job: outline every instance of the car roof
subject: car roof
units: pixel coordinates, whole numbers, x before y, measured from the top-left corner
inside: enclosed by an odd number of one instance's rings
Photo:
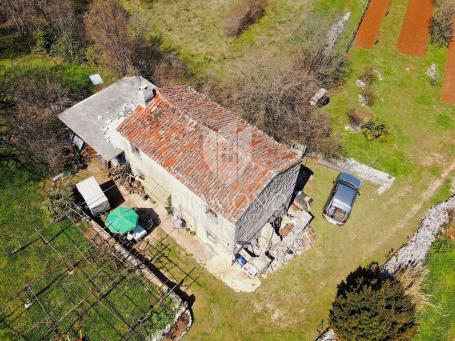
[[[356,190],[342,183],[341,182],[338,186],[333,198],[334,200],[335,206],[344,209],[352,208],[352,205],[357,192]],[[342,205],[337,205],[336,203],[340,203]]]
[[[342,173],[339,174],[338,179],[346,182],[352,185],[358,189],[360,189],[361,182],[359,179],[352,175],[351,174],[342,172]]]

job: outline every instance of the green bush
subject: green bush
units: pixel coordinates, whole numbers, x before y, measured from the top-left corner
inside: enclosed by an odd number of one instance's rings
[[[385,123],[375,120],[373,120],[361,126],[361,130],[363,134],[368,141],[373,141],[371,140],[379,139],[383,141],[385,141],[385,140],[389,133],[389,131]]]
[[[329,314],[331,326],[340,340],[410,340],[415,333],[416,328],[415,315],[415,307],[410,297],[406,296],[404,289],[398,281],[389,277],[382,277],[379,272],[379,266],[374,263],[366,268],[360,267],[339,284],[337,295]]]
[[[49,48],[49,44],[48,40],[46,36],[46,32],[42,29],[38,29],[33,32],[33,37],[35,41],[35,45],[32,50],[33,53],[38,54],[43,54],[47,53]]]

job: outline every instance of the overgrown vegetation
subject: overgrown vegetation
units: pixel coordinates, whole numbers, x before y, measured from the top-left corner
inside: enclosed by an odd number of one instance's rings
[[[376,76],[374,68],[370,65],[366,67],[359,77],[360,80],[365,83],[365,86],[368,87],[372,86],[372,85],[376,78]]]
[[[415,333],[416,326],[415,317],[415,306],[410,297],[406,293],[400,282],[392,278],[380,276],[378,265],[374,263],[365,268],[360,267],[339,284],[336,298],[330,311],[330,324],[339,338],[343,340],[410,340]]]
[[[347,113],[347,114],[349,121],[350,126],[355,129],[360,129],[362,125],[363,125],[370,121],[371,119],[371,114],[365,110],[357,108],[351,108]]]
[[[238,35],[245,30],[251,25],[264,15],[266,6],[266,0],[237,0],[232,8],[227,15],[225,21],[225,25],[226,31],[228,36],[234,36]]]
[[[80,163],[80,156],[77,150],[70,144],[67,132],[62,123],[58,120],[57,115],[73,103],[87,96],[90,92],[90,82],[88,77],[91,72],[90,68],[38,58],[25,58],[13,64],[5,66],[0,69],[0,91],[2,95],[0,99],[0,114],[8,128],[3,134],[2,143],[10,146],[19,147],[24,158],[44,173],[54,173],[65,168],[77,169]]]
[[[59,222],[65,219],[69,216],[71,217],[73,222],[77,222],[80,219],[78,214],[70,210],[69,208],[73,208],[80,213],[81,209],[79,206],[75,207],[74,187],[74,183],[67,178],[63,178],[54,182],[50,187],[47,192],[47,208],[50,213],[53,222]]]
[[[36,52],[41,53],[47,53],[64,57],[72,62],[81,62],[84,58],[84,32],[81,19],[83,7],[83,2],[78,2],[70,0],[53,1],[49,0],[36,1],[32,0],[12,0],[10,1],[3,1],[0,5],[0,16],[6,18],[1,28],[6,30],[14,36],[15,41],[23,41]]]
[[[292,145],[297,143],[306,145],[309,152],[316,152],[328,157],[338,156],[342,150],[332,131],[330,118],[325,112],[310,105],[310,100],[317,90],[323,87],[331,89],[341,84],[348,71],[348,64],[344,52],[328,38],[333,23],[322,17],[308,18],[303,27],[299,28],[302,32],[302,43],[295,57],[285,64],[279,66],[271,64],[271,56],[265,54],[261,60],[250,60],[240,64],[238,68],[242,76],[233,84],[220,89],[216,85],[208,90],[209,94],[228,107],[242,114],[246,120],[255,125],[278,141]]]
[[[433,243],[426,261],[426,268],[429,270],[422,284],[423,290],[431,299],[432,304],[426,305],[424,309],[418,316],[418,328],[416,336],[414,340],[418,341],[435,340],[453,340],[455,337],[455,275],[453,267],[455,263],[455,243],[447,237],[442,236]]]
[[[361,90],[361,94],[363,103],[367,106],[373,106],[377,97],[375,92],[374,91],[371,86],[366,86]]]
[[[455,15],[455,3],[450,0],[434,0],[435,8],[431,22],[430,27],[431,43],[439,47],[447,47],[451,41],[451,40],[455,38],[453,34],[454,34],[453,22]]]

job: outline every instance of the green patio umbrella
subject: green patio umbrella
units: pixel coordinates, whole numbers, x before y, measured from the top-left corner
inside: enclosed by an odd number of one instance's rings
[[[105,226],[109,229],[110,232],[115,233],[119,233],[123,235],[134,229],[137,225],[139,216],[132,208],[124,207],[119,207],[110,212],[105,222]]]

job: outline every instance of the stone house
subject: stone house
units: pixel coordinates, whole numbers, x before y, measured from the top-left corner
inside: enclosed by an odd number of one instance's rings
[[[115,151],[121,151],[122,157],[130,164],[132,172],[142,183],[149,196],[163,205],[172,208],[173,215],[185,222],[187,227],[193,230],[200,241],[213,251],[231,260],[240,245],[245,245],[260,233],[263,226],[286,212],[293,196],[301,166],[301,156],[273,139],[200,93],[187,86],[182,86],[158,89],[150,85],[139,97],[145,100],[137,105],[131,113],[119,115],[112,118],[100,133]]]

